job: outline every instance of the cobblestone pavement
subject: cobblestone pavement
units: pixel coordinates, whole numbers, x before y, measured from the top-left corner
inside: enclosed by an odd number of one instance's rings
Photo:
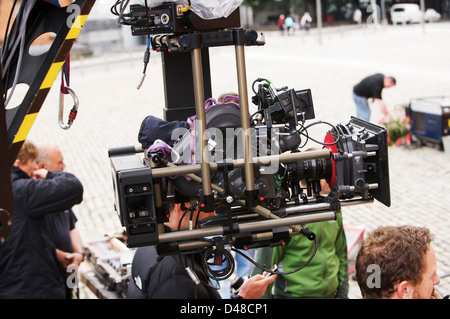
[[[266,32],[266,46],[246,48],[247,83],[251,98],[251,83],[258,77],[269,78],[278,88],[285,85],[298,89],[311,88],[313,96],[316,119],[345,124],[356,111],[351,96],[352,86],[367,74],[382,72],[396,76],[397,86],[384,91],[384,98],[392,112],[397,106],[407,104],[411,98],[448,95],[450,87],[450,23],[426,24],[425,32],[420,25],[373,28],[340,27],[324,29],[319,43],[316,29],[307,33],[298,33],[291,36],[282,36],[277,32]],[[152,53],[146,80],[139,91],[135,88],[142,73],[144,48],[75,61],[71,65],[71,87],[81,100],[77,119],[70,130],[64,131],[59,128],[57,118],[59,77],[50,92],[28,137],[35,142],[51,141],[61,145],[68,171],[75,173],[82,181],[85,187],[84,201],[74,209],[79,219],[77,226],[85,242],[101,238],[108,233],[121,232],[121,226],[113,208],[113,193],[111,175],[107,152],[110,147],[138,144],[137,135],[141,121],[147,114],[163,117],[164,95],[160,54]],[[379,203],[344,208],[344,223],[348,226],[364,226],[366,233],[380,225],[415,224],[429,227],[436,237],[434,245],[438,263],[438,273],[442,278],[438,290],[443,294],[450,293],[450,277],[445,277],[450,271],[450,214],[449,207],[450,154],[430,147],[413,148],[389,147],[389,159],[392,206],[388,208]],[[234,50],[231,46],[210,49],[213,95],[217,96],[225,92],[238,92]],[[359,290],[355,282],[351,281],[350,298],[360,298]],[[321,139],[328,127],[312,130],[310,135]],[[377,123],[381,118],[379,110],[373,107],[372,120]]]

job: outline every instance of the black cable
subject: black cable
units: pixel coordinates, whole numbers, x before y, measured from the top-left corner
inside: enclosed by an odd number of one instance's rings
[[[130,1],[131,0],[124,0],[126,1],[121,1],[120,6],[119,17],[118,21],[121,22],[119,21],[124,21],[124,22],[126,21],[124,17],[124,12]]]
[[[299,146],[299,149],[303,148],[304,147],[305,147],[309,140],[309,134],[307,130],[305,130],[306,134],[298,132],[302,135],[306,137],[306,141],[302,144],[304,145]],[[302,126],[303,128],[303,125]]]
[[[179,221],[178,227],[178,231],[181,230],[181,224],[183,220],[189,211],[190,213],[191,211],[191,218],[193,213],[194,212],[196,207],[197,207],[198,203],[196,203],[192,205],[187,209],[185,210],[182,216]]]
[[[227,265],[221,269],[213,270],[210,265],[214,265],[213,263],[209,263],[208,260],[214,257],[214,252],[218,252],[213,240],[203,239],[206,242],[212,243],[213,247],[202,248],[194,251],[179,252],[180,255],[192,255],[198,253],[203,253],[202,265],[208,277],[217,281],[223,280],[229,278],[233,274],[235,267],[235,262],[233,257],[229,251],[224,247],[220,249],[219,254],[223,255],[222,264],[227,261]],[[239,250],[231,247],[230,250],[238,253],[254,265],[264,271],[272,274],[287,275],[297,272],[307,266],[313,259],[317,252],[318,246],[318,242],[316,237],[314,237],[314,249],[312,254],[308,260],[304,264],[297,268],[286,272],[274,271],[259,264]],[[201,281],[203,284],[215,289],[219,289],[218,288],[211,286],[203,281]],[[180,257],[180,262],[185,270],[185,266]],[[187,209],[185,213],[187,213]]]
[[[117,7],[120,2],[122,2],[122,0],[117,0],[115,4],[111,6],[110,10],[112,14],[118,16],[119,14],[117,10]]]
[[[253,81],[252,86],[252,92],[253,90],[254,94],[259,94],[255,91],[254,87],[255,83],[264,81],[268,81],[266,79],[262,78],[257,78],[257,79]]]
[[[136,19],[128,19],[124,17],[129,16],[130,16],[130,14],[126,14],[124,13],[130,2],[130,0],[117,0],[116,3],[111,6],[110,10],[112,14],[118,16],[118,20],[116,21],[120,24],[127,25],[134,25],[138,24]]]
[[[33,8],[37,0],[31,0],[26,2],[22,2],[19,8],[19,11],[15,19],[15,21],[2,48],[2,55],[1,59],[2,67],[2,81],[5,87],[4,97],[4,104],[7,106],[14,93],[18,80],[22,64],[22,60],[25,48],[26,30],[29,15]],[[10,89],[9,96],[7,89],[10,75],[11,75],[10,65],[12,62],[15,54],[18,54],[14,78]]]
[[[217,287],[213,286],[211,282],[212,281],[206,281],[202,278],[198,276],[195,272],[196,271],[195,266],[197,263],[195,260],[195,254],[204,253],[206,249],[202,248],[197,250],[192,251],[180,252],[178,255],[178,259],[182,268],[189,277],[192,276],[188,273],[187,268],[189,267],[199,281],[204,287],[209,288],[216,291],[220,289],[220,285],[217,280],[217,279],[209,277],[217,281]],[[202,262],[199,267],[202,267],[204,272],[209,276],[207,272],[207,270],[204,266]],[[188,261],[188,257],[191,261],[192,268],[191,266],[190,268]],[[184,257],[185,261],[186,262],[183,262],[182,257]],[[205,240],[206,242],[210,242],[210,240]],[[195,294],[197,293],[195,289]]]
[[[235,262],[233,257],[229,251],[224,247],[218,251],[215,247],[210,247],[204,252],[203,259],[203,265],[207,275],[212,279],[217,280],[224,280],[230,277],[233,273],[235,269]],[[211,258],[215,259],[217,255],[222,255],[222,262],[221,260],[222,265],[226,263],[225,267],[218,269],[212,269],[210,265],[215,265],[215,263],[210,263],[207,261]],[[214,252],[218,252],[218,254],[214,254]]]
[[[314,241],[315,245],[314,250],[310,258],[301,266],[293,270],[286,272],[273,271],[273,270],[265,268],[266,267],[262,266],[246,255],[242,252],[237,249],[233,248],[231,248],[231,250],[237,253],[238,253],[245,258],[254,265],[262,270],[272,274],[285,275],[291,274],[296,272],[302,269],[308,265],[314,257],[316,254],[318,247],[318,245],[317,238],[314,238]]]
[[[225,259],[221,262],[227,262],[227,266],[218,270],[212,270],[208,261],[212,256],[212,251],[216,251],[216,248],[209,247],[194,251],[183,252],[179,255],[192,255],[196,253],[203,253],[202,264],[204,270],[208,277],[216,281],[223,280],[229,277],[234,271],[235,267],[234,260],[232,256],[227,250],[223,249],[223,254]],[[198,203],[192,205],[187,209],[184,212],[182,216],[179,221],[178,230],[182,229],[181,228],[181,224],[183,220],[186,216],[189,211],[191,213],[189,219],[192,223],[193,216]],[[199,278],[202,284],[214,289],[220,289],[210,285],[210,284],[203,281]],[[211,240],[204,239],[205,241],[214,245],[215,243]],[[180,257],[180,262],[185,270],[184,264]],[[197,224],[198,220],[198,215],[195,223]]]
[[[317,143],[321,145],[328,146],[337,144],[337,143],[340,139],[341,135],[337,127],[328,122],[324,121],[319,121],[310,124],[306,126],[304,126],[298,130],[299,134],[300,134]],[[319,125],[317,124],[326,124],[330,126],[336,131],[337,135],[337,139],[332,143],[326,143],[318,141],[314,139],[308,135],[307,129],[315,125]],[[306,135],[302,132],[305,131],[306,131],[307,134]]]
[[[9,39],[8,34],[9,29],[12,18],[13,13],[18,0],[14,0],[10,13],[8,19],[5,31],[4,38],[4,42],[2,48],[2,54],[4,50],[8,45],[7,44]],[[3,60],[3,57],[2,58]]]
[[[230,277],[234,271],[235,267],[235,262],[233,257],[227,249],[223,248],[219,251],[219,254],[223,255],[222,263],[227,262],[226,266],[220,269],[216,270],[211,269],[210,265],[215,265],[212,263],[207,262],[210,258],[214,258],[214,252],[218,250],[214,247],[209,247],[204,251],[203,256],[203,266],[207,274],[211,279],[218,280],[222,280],[226,279]],[[312,260],[316,254],[318,247],[318,242],[316,236],[313,237],[314,243],[314,249],[312,254],[308,260],[304,264],[297,268],[290,271],[284,272],[275,271],[268,269],[263,266],[259,264],[239,250],[232,247],[231,246],[230,250],[238,253],[245,258],[254,265],[264,271],[272,274],[287,275],[294,273],[302,269],[308,265]],[[208,241],[212,243],[212,241]]]

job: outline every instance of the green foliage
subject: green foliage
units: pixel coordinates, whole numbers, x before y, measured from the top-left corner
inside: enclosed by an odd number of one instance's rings
[[[388,140],[389,146],[395,145],[404,144],[404,143],[409,144],[410,135],[411,131],[410,118],[405,116],[403,119],[395,119],[388,122],[384,122],[383,124],[386,128],[388,135]]]

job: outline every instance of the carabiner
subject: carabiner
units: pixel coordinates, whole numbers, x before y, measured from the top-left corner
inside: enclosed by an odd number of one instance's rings
[[[72,125],[76,117],[78,108],[79,106],[79,101],[77,96],[73,90],[68,87],[66,87],[66,89],[72,97],[74,104],[69,114],[69,118],[67,124],[65,124],[63,119],[64,107],[64,93],[60,91],[60,104],[58,118],[59,116],[59,124],[61,128],[66,130],[70,128]]]

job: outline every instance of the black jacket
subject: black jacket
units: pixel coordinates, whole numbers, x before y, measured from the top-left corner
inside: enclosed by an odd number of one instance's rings
[[[80,181],[72,174],[60,171],[48,173],[46,180],[36,180],[32,179],[20,169],[13,167],[11,172],[14,201],[14,213],[12,219],[12,226],[10,235],[4,243],[0,244],[0,298],[27,298],[31,299],[50,298],[65,298],[65,291],[60,279],[60,272],[57,261],[54,243],[50,236],[49,226],[44,215],[68,209],[82,201],[83,187]]]
[[[216,290],[210,286],[211,284],[207,276],[202,269],[198,254],[194,254],[187,257],[183,255],[170,255],[160,259],[154,246],[137,248],[132,265],[132,275],[128,286],[127,297],[130,299],[220,299],[220,296]],[[184,268],[188,266],[193,270],[202,283],[195,285],[193,281]]]

